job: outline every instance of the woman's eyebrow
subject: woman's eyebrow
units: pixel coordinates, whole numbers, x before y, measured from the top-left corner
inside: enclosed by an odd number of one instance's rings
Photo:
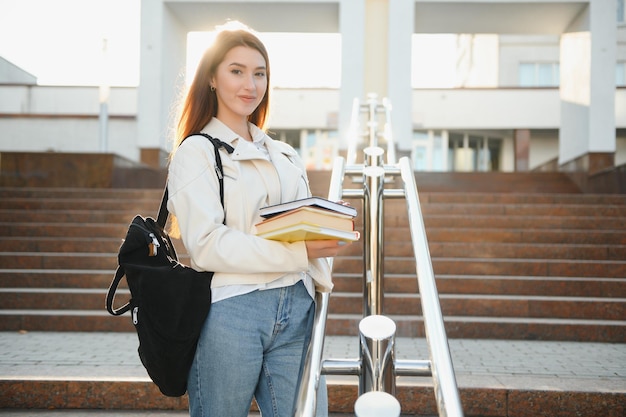
[[[244,64],[242,64],[237,62],[233,62],[228,65],[230,66],[235,66],[239,67],[246,68],[248,67]],[[266,66],[259,66],[254,69],[256,70],[266,70]]]

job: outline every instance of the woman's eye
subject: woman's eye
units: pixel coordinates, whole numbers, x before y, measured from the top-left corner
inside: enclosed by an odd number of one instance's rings
[[[232,69],[231,72],[232,74],[239,75],[243,72],[242,71],[238,69]]]
[[[259,72],[257,73],[256,74],[257,77],[265,78],[266,76],[265,72]]]

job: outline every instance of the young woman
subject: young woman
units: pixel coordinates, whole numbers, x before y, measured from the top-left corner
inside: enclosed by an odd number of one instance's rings
[[[315,290],[330,291],[332,287],[329,268],[325,258],[335,256],[343,245],[333,240],[286,243],[262,239],[254,235],[254,225],[260,221],[258,208],[310,196],[305,167],[292,147],[267,136],[264,130],[268,118],[270,67],[265,47],[253,32],[241,26],[222,28],[202,58],[184,102],[169,170],[169,211],[176,217],[178,230],[195,269],[215,272],[212,284],[212,307],[202,331],[188,381],[189,406],[191,417],[246,417],[254,397],[263,416],[292,417],[303,360],[309,340],[315,308],[313,298]],[[221,151],[224,175],[224,209],[220,202],[218,179],[214,167],[214,147],[204,136],[185,137],[198,132],[204,132],[232,146],[235,151],[231,154]]]

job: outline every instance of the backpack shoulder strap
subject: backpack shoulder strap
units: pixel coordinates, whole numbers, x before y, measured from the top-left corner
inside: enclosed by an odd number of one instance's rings
[[[201,135],[208,139],[213,145],[215,149],[215,155],[216,161],[215,168],[220,186],[220,200],[223,207],[224,205],[224,190],[223,171],[223,167],[219,149],[224,148],[230,155],[235,149],[229,144],[224,142],[205,133],[201,132],[200,133],[189,135],[183,141],[190,136],[197,135]],[[157,216],[157,224],[163,228],[165,227],[169,213],[167,208],[168,194],[167,184],[166,184]]]

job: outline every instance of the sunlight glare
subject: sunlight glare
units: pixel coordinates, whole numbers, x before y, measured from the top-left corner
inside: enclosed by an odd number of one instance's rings
[[[102,79],[103,39],[107,39],[107,58],[110,64],[108,76],[111,85],[124,86],[136,86],[139,82],[139,0],[108,0],[104,2],[98,2],[79,0],[58,0],[52,1],[30,0],[0,0],[0,47],[0,55],[14,64],[37,77],[39,85],[99,85]]]
[[[456,70],[457,38],[456,34],[414,34],[412,40],[412,88],[454,88],[456,79]]]
[[[340,34],[332,33],[259,33],[259,36],[267,48],[271,63],[271,79],[272,87],[293,88],[339,88],[341,77],[341,41]],[[186,74],[187,85],[191,83],[198,64],[204,52],[213,40],[215,32],[189,32],[187,39],[187,51]]]

